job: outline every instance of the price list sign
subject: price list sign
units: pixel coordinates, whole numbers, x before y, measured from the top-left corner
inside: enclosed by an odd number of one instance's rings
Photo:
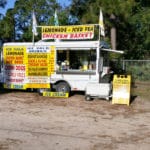
[[[25,75],[26,65],[25,67],[26,61],[26,47],[22,46],[5,46],[4,49],[4,66],[5,70],[4,83],[5,83],[4,86],[5,88],[18,89],[25,89]]]
[[[30,88],[50,88],[50,76],[52,68],[55,68],[51,66],[51,65],[55,63],[50,61],[53,61],[54,61],[54,59],[52,60],[51,57],[51,51],[53,51],[54,49],[51,50],[51,47],[47,46],[35,46],[37,47],[29,46],[31,47],[27,47],[27,62],[26,67],[27,65],[26,74],[28,81],[27,87]]]

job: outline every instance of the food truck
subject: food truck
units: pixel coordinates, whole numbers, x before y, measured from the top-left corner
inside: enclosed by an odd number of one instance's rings
[[[63,26],[59,27],[53,26],[47,26],[42,28],[42,40],[37,42],[18,42],[4,43],[3,48],[1,55],[1,81],[4,85],[4,88],[13,89],[36,89],[40,92],[47,91],[66,92],[70,93],[72,91],[85,91],[88,96],[89,87],[94,86],[94,84],[100,84],[101,82],[103,88],[102,92],[99,91],[103,97],[109,97],[111,94],[111,84],[109,80],[105,81],[103,79],[105,75],[110,73],[108,64],[104,64],[106,63],[108,58],[103,57],[101,51],[113,51],[109,49],[106,49],[104,45],[101,45],[99,40],[88,40],[89,38],[93,38],[94,30],[94,25],[90,25],[86,26]],[[62,39],[58,41],[45,41],[48,39],[52,39],[57,38]],[[61,40],[63,39],[70,39],[68,40]],[[121,51],[116,51],[112,50],[115,52],[119,52]]]

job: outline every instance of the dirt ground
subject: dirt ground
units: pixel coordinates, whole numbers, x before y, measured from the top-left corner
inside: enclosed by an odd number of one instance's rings
[[[100,99],[94,99],[94,101],[85,101],[83,93],[76,93],[72,96],[68,98],[53,98],[40,96],[39,94],[34,92],[14,91],[0,92],[0,150],[105,150],[136,150],[134,149],[143,150],[150,150],[150,100],[137,96],[132,102],[130,106],[124,105],[112,105],[111,101],[107,101]]]

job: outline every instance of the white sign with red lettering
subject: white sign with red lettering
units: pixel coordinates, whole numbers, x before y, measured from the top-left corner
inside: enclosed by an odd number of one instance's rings
[[[15,84],[25,84],[25,65],[5,65],[5,73],[4,82],[10,84],[8,83]]]

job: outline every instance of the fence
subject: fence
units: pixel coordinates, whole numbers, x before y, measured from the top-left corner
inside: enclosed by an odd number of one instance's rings
[[[115,65],[116,68],[124,70],[126,73],[131,74],[133,79],[137,81],[150,81],[150,60],[124,60],[116,61],[117,60],[113,61]]]

